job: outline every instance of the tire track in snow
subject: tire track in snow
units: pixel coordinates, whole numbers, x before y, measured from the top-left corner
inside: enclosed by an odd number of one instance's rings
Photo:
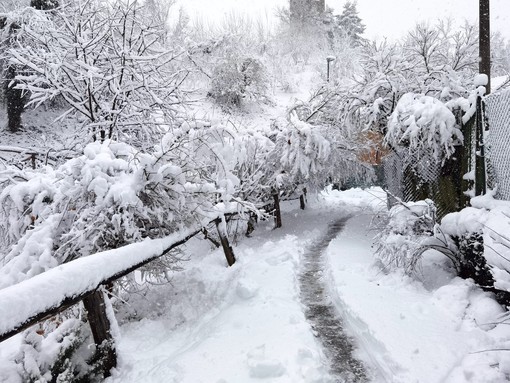
[[[354,349],[351,338],[346,335],[343,329],[343,324],[330,299],[327,294],[326,284],[322,277],[324,273],[324,252],[330,243],[342,230],[350,217],[345,217],[329,224],[327,232],[316,240],[306,248],[303,256],[302,269],[299,275],[300,296],[305,308],[305,315],[323,346],[330,365],[330,372],[338,382],[352,383],[368,381],[365,369],[362,363],[353,356]]]

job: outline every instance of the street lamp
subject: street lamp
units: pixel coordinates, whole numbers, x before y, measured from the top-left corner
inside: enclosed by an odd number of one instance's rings
[[[325,59],[327,60],[327,82],[329,82],[330,78],[330,63],[336,59],[336,57],[334,56],[329,56]]]

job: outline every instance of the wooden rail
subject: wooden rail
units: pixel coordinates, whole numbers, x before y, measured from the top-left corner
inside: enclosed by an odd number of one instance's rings
[[[124,276],[162,256],[186,242],[202,230],[197,229],[192,231],[181,232],[164,239],[147,241],[125,246],[119,249],[107,251],[74,260],[14,285],[0,290],[0,311],[6,313],[13,310],[18,311],[16,315],[4,315],[0,321],[0,341],[3,341],[39,322],[51,317],[79,302],[96,291],[100,286],[108,284]],[[84,288],[78,283],[72,289],[67,286],[60,290],[58,284],[71,280],[76,280],[85,272],[90,280]],[[144,247],[153,242],[160,242],[165,245],[156,253],[143,253]],[[46,292],[52,287],[48,284],[55,285],[53,290],[54,298],[50,304],[43,299],[37,300],[40,294]],[[107,258],[108,263],[114,265],[109,272],[105,273],[101,270]],[[144,255],[137,257],[132,257],[128,260],[123,260],[130,251]],[[30,307],[26,310],[20,302],[25,299],[30,299]],[[102,275],[97,279],[94,274]],[[20,319],[25,315],[26,319]],[[25,314],[29,310],[30,314]],[[22,306],[21,310],[17,309]]]
[[[26,280],[0,290],[0,342],[13,336],[46,319],[50,318],[83,300],[96,347],[96,351],[101,358],[104,377],[108,377],[112,368],[116,367],[117,359],[114,340],[110,331],[112,318],[108,318],[105,302],[108,298],[100,286],[106,286],[145,265],[167,254],[172,250],[188,241],[210,224],[215,224],[229,267],[236,261],[233,250],[229,243],[222,220],[237,214],[237,205],[233,211],[218,213],[210,217],[211,221],[205,221],[190,229],[177,232],[165,238],[144,241],[80,258],[58,266]]]

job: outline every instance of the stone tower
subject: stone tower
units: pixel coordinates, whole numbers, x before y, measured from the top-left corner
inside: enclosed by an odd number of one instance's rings
[[[325,0],[289,0],[289,7],[291,18],[295,20],[302,20],[314,15],[319,14],[319,15],[325,12]]]

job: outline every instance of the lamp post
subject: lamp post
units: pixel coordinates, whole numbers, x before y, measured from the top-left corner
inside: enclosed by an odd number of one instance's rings
[[[336,59],[337,58],[333,56],[329,56],[326,58],[327,62],[327,82],[329,82],[330,78],[330,63]]]

